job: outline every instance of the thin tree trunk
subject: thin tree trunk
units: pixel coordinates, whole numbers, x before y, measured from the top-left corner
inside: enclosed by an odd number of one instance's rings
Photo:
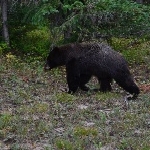
[[[1,5],[2,19],[2,28],[3,26],[2,33],[4,35],[2,35],[5,42],[9,45],[10,44],[9,39],[8,27],[7,18],[7,5],[8,3],[7,2],[9,1],[5,0],[1,0]]]
[[[143,4],[143,0],[136,0],[137,3],[142,4]]]

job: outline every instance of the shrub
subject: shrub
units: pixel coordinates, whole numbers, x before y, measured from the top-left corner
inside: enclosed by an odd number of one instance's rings
[[[147,57],[150,53],[149,46],[150,46],[150,42],[145,41],[144,39],[140,39],[136,41],[135,40],[130,38],[131,39],[127,38],[129,39],[123,38],[112,38],[112,42],[111,46],[116,50],[122,53],[123,55],[130,64],[137,64],[146,63],[146,59]]]
[[[22,53],[28,54],[26,53],[28,53],[40,56],[46,56],[47,52],[49,48],[50,42],[50,36],[49,32],[47,28],[38,28],[30,26],[23,26],[15,28],[11,34],[11,38],[12,40],[11,45],[13,49],[17,50],[17,52]]]
[[[8,52],[9,48],[7,44],[2,42],[0,44],[0,56],[3,54],[1,53]]]

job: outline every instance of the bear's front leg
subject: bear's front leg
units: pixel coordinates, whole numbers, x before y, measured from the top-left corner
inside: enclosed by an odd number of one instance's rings
[[[66,65],[67,82],[68,84],[69,89],[68,93],[71,94],[76,92],[79,86],[80,80],[80,74],[79,70],[78,61],[74,58],[69,61],[68,62]]]
[[[75,75],[71,76],[67,75],[67,81],[69,89],[68,93],[71,94],[75,93],[77,90],[79,86],[79,77],[73,76]]]
[[[99,79],[100,87],[100,91],[103,92],[108,92],[112,90],[111,84],[112,80],[111,78],[108,78],[104,79]]]
[[[87,84],[91,77],[91,75],[89,74],[80,74],[80,85],[79,86],[81,90],[85,91],[89,91],[90,89],[84,84]]]

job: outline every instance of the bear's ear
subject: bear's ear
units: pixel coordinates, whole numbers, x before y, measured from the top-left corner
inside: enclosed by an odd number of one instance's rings
[[[59,47],[54,47],[52,51],[54,51],[58,52],[59,51]]]
[[[50,51],[48,52],[54,52],[52,51],[57,52],[59,51],[59,47],[58,47],[54,46],[56,47],[50,48]]]

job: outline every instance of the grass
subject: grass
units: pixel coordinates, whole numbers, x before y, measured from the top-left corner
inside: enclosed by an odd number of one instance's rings
[[[114,83],[113,86],[113,91],[109,93],[93,92],[95,91],[85,92],[78,90],[73,96],[66,93],[68,87],[67,86],[64,68],[56,69],[49,72],[43,72],[43,63],[36,60],[32,62],[23,61],[10,53],[4,57],[1,57],[0,76],[0,149],[23,150],[39,149],[46,150],[97,150],[110,149],[127,150],[131,149],[136,150],[150,150],[150,100],[150,93],[141,93],[137,100],[129,101],[128,104],[124,101],[126,93]],[[149,64],[142,66],[135,66],[131,70],[134,74],[137,80],[138,84],[150,83],[149,72]],[[90,87],[93,83],[97,85],[97,80],[93,79],[89,84]]]

